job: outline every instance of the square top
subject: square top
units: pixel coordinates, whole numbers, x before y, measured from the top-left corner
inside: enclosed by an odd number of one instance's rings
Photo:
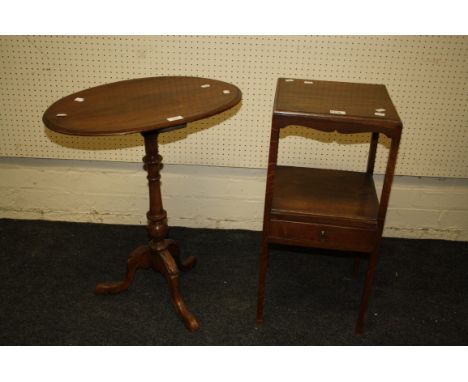
[[[274,108],[274,114],[283,116],[300,117],[306,117],[319,120],[330,120],[336,122],[370,125],[378,125],[382,127],[401,127],[402,123],[386,89],[385,85],[312,80],[279,78],[278,80]]]

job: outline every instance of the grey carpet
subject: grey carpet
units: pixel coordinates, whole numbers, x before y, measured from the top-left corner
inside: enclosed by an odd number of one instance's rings
[[[265,322],[263,326],[255,326],[258,257],[261,233],[249,231],[171,228],[170,236],[178,242],[183,254],[195,254],[199,262],[194,269],[182,275],[182,290],[187,304],[200,323],[200,331],[188,333],[171,306],[166,282],[160,275],[150,270],[139,271],[134,285],[126,292],[113,296],[96,296],[93,292],[96,282],[118,280],[123,276],[127,257],[133,248],[148,241],[144,227],[0,219],[0,345],[468,345],[468,243],[430,240],[384,239],[364,334],[356,337],[354,329],[365,271],[363,262],[359,279],[354,279],[351,274],[353,257],[346,253],[278,247],[272,250],[267,283]]]

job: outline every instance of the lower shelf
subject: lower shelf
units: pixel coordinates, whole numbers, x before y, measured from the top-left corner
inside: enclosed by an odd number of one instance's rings
[[[372,252],[376,245],[378,237],[378,215],[379,205],[372,176],[365,173],[335,170],[329,170],[295,167],[277,166],[274,178],[272,205],[268,235],[268,241],[277,243],[362,252]]]
[[[374,229],[377,225],[377,220],[379,204],[372,176],[366,173],[285,166],[277,166],[274,177],[273,194],[271,214],[271,218],[292,221],[300,221]]]

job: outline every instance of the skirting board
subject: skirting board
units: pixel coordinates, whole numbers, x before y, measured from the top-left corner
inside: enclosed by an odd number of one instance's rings
[[[146,224],[146,212],[148,208],[148,193],[145,174],[142,165],[135,163],[15,158],[1,158],[0,163],[0,218],[57,220],[62,221],[90,222],[110,224]],[[262,223],[266,170],[207,166],[177,165],[165,165],[162,171],[163,204],[168,213],[170,226],[200,227],[208,228],[261,230]],[[384,233],[386,237],[426,238],[468,241],[468,179],[415,177],[397,176],[394,181]],[[375,175],[375,182],[379,194],[382,183],[382,175]]]

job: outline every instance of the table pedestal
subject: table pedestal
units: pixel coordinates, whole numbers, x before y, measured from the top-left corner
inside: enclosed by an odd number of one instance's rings
[[[148,176],[150,203],[150,208],[147,214],[148,222],[148,232],[151,239],[148,245],[139,246],[132,252],[127,262],[127,273],[125,279],[119,282],[101,283],[96,286],[95,294],[112,294],[119,293],[129,288],[134,279],[136,271],[141,268],[145,269],[152,268],[160,273],[166,278],[171,294],[172,301],[177,311],[183,320],[188,330],[195,331],[199,328],[195,318],[190,312],[183,301],[180,291],[179,280],[180,270],[185,271],[195,266],[196,260],[195,256],[189,256],[185,261],[181,260],[178,246],[174,241],[166,238],[168,230],[166,210],[163,210],[160,185],[160,170],[163,158],[158,154],[158,136],[160,131],[153,131],[143,134],[145,142],[145,149],[146,155],[143,159]]]

